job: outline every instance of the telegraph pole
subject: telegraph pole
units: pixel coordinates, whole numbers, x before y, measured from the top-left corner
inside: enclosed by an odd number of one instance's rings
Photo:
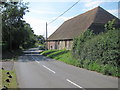
[[[47,21],[46,24],[46,51],[48,47],[47,46]]]
[[[47,39],[47,21],[46,23],[46,41]]]

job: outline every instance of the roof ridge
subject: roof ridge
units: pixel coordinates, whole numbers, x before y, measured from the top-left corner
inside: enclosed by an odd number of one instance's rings
[[[68,20],[64,21],[66,22],[79,16],[81,16],[89,12],[96,10],[98,10],[98,8],[103,8],[99,6],[96,7],[83,13],[79,15],[77,15],[73,17]]]
[[[97,9],[98,8],[102,8],[99,6],[97,7],[96,7],[83,13],[79,15],[75,16],[72,18],[65,21],[64,21],[62,25],[59,26],[61,26],[65,23],[73,19],[81,16],[86,14],[87,13],[88,13]],[[60,27],[59,27],[46,39],[49,39],[52,35],[53,37],[54,33],[56,33]],[[93,21],[94,21],[93,19],[92,23]],[[91,24],[89,26],[92,24],[91,22]]]
[[[96,12],[93,20],[93,24],[95,20],[97,16],[97,14],[99,9],[103,9],[104,10],[102,7],[99,6],[93,9],[96,9]]]
[[[94,8],[79,15],[75,16],[72,18],[68,20],[67,20],[55,30],[55,32],[50,35],[47,39],[48,40],[55,40],[68,39],[72,39],[80,34],[80,33],[85,31],[89,28],[94,29],[96,33],[97,32],[101,32],[103,30],[101,29],[100,31],[101,26],[100,28],[96,28],[96,30],[94,27],[90,27],[96,23],[101,23],[98,25],[102,26],[101,25],[105,24],[110,20],[116,18],[115,16],[110,13],[106,10],[99,6],[98,6]]]
[[[93,21],[94,24],[98,18],[97,18],[100,14],[98,13],[102,13],[100,12],[108,14],[114,17],[114,18],[119,20],[119,18],[115,16],[103,8],[99,6],[98,5],[97,11],[95,15],[95,17]]]

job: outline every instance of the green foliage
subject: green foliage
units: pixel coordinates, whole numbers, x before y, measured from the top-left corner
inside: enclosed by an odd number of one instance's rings
[[[72,57],[71,52],[72,51],[60,50],[49,50],[41,52],[44,54],[41,54],[51,58],[64,62],[68,64],[70,64],[78,67],[85,68],[89,70],[100,72],[106,75],[110,75],[120,77],[120,73],[118,72],[119,70],[117,69],[120,69],[120,67],[113,66],[112,64],[108,64],[104,65],[100,63],[103,63],[99,60],[94,60],[96,61],[90,60],[79,60]]]
[[[55,52],[48,55],[47,56],[51,58],[53,58],[57,56],[65,53],[69,51],[66,50],[59,50]]]
[[[27,11],[28,13],[28,7],[26,3],[20,2],[14,2],[16,3],[10,2],[4,2],[4,4],[3,2],[1,6],[2,20],[2,40],[7,43],[6,44],[8,47],[8,49],[18,49],[20,46],[24,48],[29,48],[29,45],[34,45],[35,41],[36,41],[34,35],[34,33],[32,29],[29,24],[24,21],[23,18],[23,17],[26,13]]]
[[[8,88],[16,88],[16,90],[19,90],[17,89],[18,87],[17,80],[15,72],[15,70],[7,71],[9,70],[1,70],[0,68],[1,75],[2,73],[2,77],[1,82],[2,80],[2,85],[0,85],[0,89],[1,88],[5,86]],[[10,83],[7,83],[6,80],[7,78],[8,80],[8,75],[5,73],[9,72],[11,74],[12,78],[9,79],[10,81]]]
[[[44,45],[45,43],[45,38],[41,35],[37,35],[37,39],[39,44]]]
[[[79,61],[75,59],[71,56],[71,52],[69,50],[68,52],[61,54],[55,57],[54,58],[54,59],[65,62],[65,63],[76,66],[78,67],[79,65]]]
[[[47,50],[45,51],[44,51],[40,54],[46,56],[58,50]]]
[[[0,42],[0,51],[5,50],[6,50],[7,46],[5,42]]]
[[[81,33],[79,37],[75,38],[74,38],[73,42],[74,40],[72,51],[74,53],[72,53],[75,58],[78,58],[80,55],[82,51],[82,47],[83,47],[85,42],[93,37],[94,35],[93,31],[92,31],[88,29],[86,32],[82,33]]]
[[[39,50],[45,50],[45,45],[39,45]]]
[[[106,26],[104,26],[106,31],[110,30],[114,30],[116,28],[114,26],[115,20],[114,18],[112,21],[108,21],[107,25],[106,23],[105,25]]]
[[[97,35],[92,34],[92,32],[89,32],[87,31],[83,33],[78,37],[74,39],[73,47],[72,49],[73,57],[76,57],[74,58],[79,59],[80,67],[96,71],[101,72],[104,74],[108,75],[119,76],[118,70],[120,67],[118,67],[120,63],[120,52],[118,50],[120,49],[119,45],[120,41],[119,40],[119,36],[118,34],[120,29],[112,27],[114,26],[114,24],[115,20],[111,20],[113,21],[109,21],[105,26],[105,29],[106,31]]]
[[[71,52],[67,50],[49,50],[42,52],[44,54],[41,54],[51,58],[61,61],[65,62],[65,63],[77,66],[79,66],[79,61],[75,59],[71,56]]]
[[[36,44],[36,47],[39,47],[39,50],[45,50],[46,48],[45,42],[45,38],[41,35],[36,35],[36,39],[37,39],[35,46]]]

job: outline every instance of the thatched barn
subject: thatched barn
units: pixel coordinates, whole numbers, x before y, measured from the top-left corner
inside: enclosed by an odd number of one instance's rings
[[[102,8],[98,6],[99,7],[97,7],[82,14],[72,18],[66,21],[51,35],[49,37],[47,40],[47,45],[48,49],[71,49],[73,41],[73,38],[79,36],[81,32],[83,32],[89,29],[93,30],[94,33],[99,33],[104,31],[104,25],[109,21],[113,19],[116,19],[116,25],[119,24],[120,24],[120,20],[116,17],[111,14]]]

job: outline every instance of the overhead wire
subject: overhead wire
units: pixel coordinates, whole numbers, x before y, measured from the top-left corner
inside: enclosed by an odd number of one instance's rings
[[[67,12],[77,4],[78,4],[80,0],[78,0],[78,1],[74,3],[74,4],[61,14],[53,20],[48,23],[48,25],[54,22],[55,21]]]

